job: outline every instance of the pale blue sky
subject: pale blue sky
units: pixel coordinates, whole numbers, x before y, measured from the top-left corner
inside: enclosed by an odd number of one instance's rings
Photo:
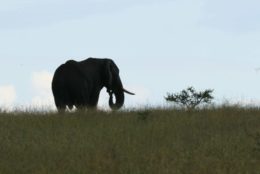
[[[0,58],[1,62],[0,75],[0,104],[18,105],[26,105],[36,103],[46,103],[53,104],[52,96],[49,86],[52,74],[57,66],[69,59],[81,60],[90,57],[108,57],[114,59],[121,71],[122,81],[129,90],[136,92],[136,96],[126,96],[126,106],[138,104],[163,104],[166,92],[176,92],[189,86],[193,86],[199,90],[210,88],[215,89],[214,94],[217,100],[221,101],[225,98],[230,100],[248,102],[252,100],[260,104],[260,72],[254,70],[260,66],[260,22],[260,1],[254,0],[220,0],[216,1],[208,0],[94,0],[12,0],[6,1],[0,0]],[[100,106],[106,104],[107,96],[103,93]]]

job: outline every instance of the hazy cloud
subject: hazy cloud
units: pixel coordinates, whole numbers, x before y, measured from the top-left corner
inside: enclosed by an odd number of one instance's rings
[[[9,107],[15,102],[16,98],[16,91],[14,86],[12,85],[3,85],[5,86],[0,86],[0,105],[6,106]]]
[[[47,71],[42,71],[40,72],[34,72],[32,75],[32,84],[35,89],[43,92],[49,92],[50,89],[51,91],[51,83],[53,75],[49,72]]]
[[[53,75],[53,74],[47,71],[41,71],[39,72],[34,72],[32,75],[32,86],[34,90],[34,95],[32,99],[32,106],[40,106],[45,107],[43,106],[50,107],[54,108],[54,103],[51,88],[51,83]]]

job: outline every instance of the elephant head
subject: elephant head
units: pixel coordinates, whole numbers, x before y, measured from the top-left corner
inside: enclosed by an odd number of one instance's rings
[[[115,63],[110,59],[108,59],[106,65],[105,71],[106,77],[106,87],[110,97],[109,98],[109,105],[111,109],[116,110],[122,107],[124,103],[124,94],[125,92],[131,95],[135,95],[134,93],[130,92],[123,88],[122,82],[119,75],[119,70]],[[113,94],[115,97],[115,103],[113,100]]]

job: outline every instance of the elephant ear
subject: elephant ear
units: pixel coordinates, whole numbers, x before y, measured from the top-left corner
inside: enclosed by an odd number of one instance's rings
[[[113,84],[113,82],[115,79],[119,74],[119,70],[115,63],[114,64],[113,60],[109,59],[108,58],[105,64],[105,83],[110,90]]]
[[[111,78],[113,78],[112,71],[112,67],[111,69],[112,66],[111,61],[107,60],[105,64],[105,73],[104,71],[105,75],[105,83],[108,89],[110,89],[111,88],[113,79]]]

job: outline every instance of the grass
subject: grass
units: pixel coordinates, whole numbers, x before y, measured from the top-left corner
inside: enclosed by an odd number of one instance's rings
[[[84,174],[88,173],[93,174],[181,174],[187,173],[192,174],[260,174],[260,108],[221,107],[217,108],[187,111],[183,110],[159,109],[149,109],[132,111],[112,112],[85,112],[67,113],[63,115],[54,113],[29,113],[25,112],[7,113],[0,113],[0,173],[7,174],[47,174]]]

